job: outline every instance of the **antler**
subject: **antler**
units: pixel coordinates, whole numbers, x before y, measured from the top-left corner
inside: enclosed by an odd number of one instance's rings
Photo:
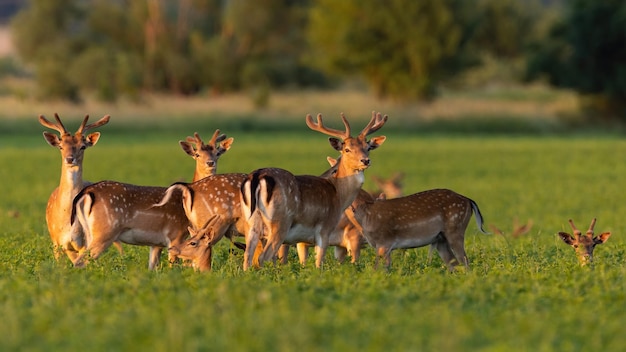
[[[208,144],[215,146],[216,144],[221,142],[225,140],[227,136],[224,134],[220,134],[220,130],[218,129],[217,128]]]
[[[388,115],[384,115],[383,117],[381,113],[377,113],[374,111],[372,111],[372,117],[370,121],[362,131],[360,132],[359,136],[365,137],[366,136],[377,131],[378,130],[385,124],[388,119]]]
[[[69,134],[69,133],[64,126],[60,119],[60,118],[56,112],[55,114],[55,118],[57,122],[58,123],[54,123],[46,119],[43,115],[39,115],[39,120],[42,125],[49,128],[53,129],[57,131],[61,134]]]
[[[592,236],[594,233],[594,227],[596,222],[596,218],[593,218],[590,225],[589,229],[587,231],[587,235],[588,235]]]
[[[334,129],[326,127],[323,124],[322,115],[320,114],[317,115],[317,123],[314,122],[312,116],[309,114],[306,115],[306,123],[309,128],[316,131],[344,140],[350,137],[351,130],[348,122],[343,113],[341,113],[341,117],[343,121],[345,127],[345,131],[341,131]]]
[[[573,231],[573,235],[577,237],[575,238],[579,238],[581,233],[581,231],[580,231],[576,228],[572,219],[569,219],[569,222],[571,227]]]
[[[201,138],[197,132],[194,132],[194,137],[189,137],[191,136],[186,137],[186,141],[189,143],[195,143],[196,145],[196,149],[200,149],[203,144],[204,144]]]
[[[109,122],[110,116],[111,115],[106,115],[96,122],[89,125],[86,125],[87,122],[89,118],[89,115],[85,115],[85,117],[83,121],[77,131],[76,134],[82,133],[95,128],[103,125]],[[55,113],[55,117],[57,117],[56,115]]]
[[[220,134],[220,130],[218,129],[217,128],[209,142],[210,143],[205,144],[197,132],[194,132],[194,137],[187,136],[186,141],[189,143],[195,143],[196,145],[196,150],[202,149],[203,146],[208,145],[215,147],[217,143],[219,143],[225,140],[227,136],[224,134]]]

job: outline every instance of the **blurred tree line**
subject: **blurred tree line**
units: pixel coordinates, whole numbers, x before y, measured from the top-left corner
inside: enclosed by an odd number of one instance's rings
[[[401,100],[427,100],[436,97],[439,88],[454,81],[459,74],[478,67],[488,60],[527,63],[528,70],[519,79],[543,79],[558,86],[573,88],[603,101],[602,106],[617,110],[626,92],[626,5],[621,0],[387,0],[178,0],[31,0],[12,20],[14,43],[22,61],[32,69],[43,98],[58,98],[80,101],[82,95],[95,93],[99,99],[113,101],[121,96],[135,98],[143,92],[162,92],[186,95],[208,92],[215,94],[245,90],[255,92],[256,104],[265,104],[272,89],[307,87],[327,87],[354,77],[362,78],[378,96]]]

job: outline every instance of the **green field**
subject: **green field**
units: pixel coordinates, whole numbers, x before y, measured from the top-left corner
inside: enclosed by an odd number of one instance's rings
[[[527,135],[451,135],[416,133],[397,127],[379,131],[389,137],[383,146],[371,153],[372,165],[365,175],[387,176],[402,170],[406,194],[437,187],[450,188],[477,201],[487,223],[510,232],[516,217],[520,222],[533,221],[532,231],[520,237],[480,234],[473,219],[468,228],[465,245],[473,270],[449,273],[438,257],[427,264],[427,247],[394,252],[392,270],[373,269],[373,250],[366,249],[359,265],[339,265],[329,256],[323,269],[298,266],[294,251],[287,266],[270,266],[244,273],[241,269],[242,253],[230,255],[228,242],[219,243],[213,261],[213,272],[201,275],[188,268],[163,266],[154,273],[147,270],[148,248],[127,246],[124,257],[112,249],[85,269],[73,269],[66,258],[55,263],[44,217],[46,200],[59,181],[60,153],[46,144],[35,118],[3,125],[13,132],[0,135],[0,311],[0,350],[39,351],[89,350],[94,351],[133,350],[171,351],[228,350],[263,351],[440,351],[463,350],[502,351],[621,351],[625,349],[626,299],[624,228],[626,176],[626,140],[615,134],[560,134],[538,137]],[[86,151],[84,167],[86,180],[110,179],[145,185],[165,185],[192,177],[194,162],[180,150],[177,141],[196,130],[208,138],[217,126],[236,139],[232,149],[221,158],[219,172],[247,172],[262,166],[279,166],[297,173],[318,174],[326,170],[325,156],[336,156],[325,136],[308,130],[303,122],[285,131],[262,132],[231,122],[229,129],[209,123],[151,130],[136,134],[111,121],[96,146]],[[598,218],[596,232],[613,231],[610,241],[596,248],[594,268],[579,268],[573,251],[556,236],[557,231],[569,231],[568,218],[585,230],[593,216]],[[337,116],[327,116],[326,122],[336,125]],[[65,125],[73,131],[78,122],[73,120]],[[374,189],[374,183],[367,179],[364,189]]]

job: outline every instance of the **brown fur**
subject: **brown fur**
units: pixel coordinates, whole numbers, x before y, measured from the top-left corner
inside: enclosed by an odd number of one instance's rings
[[[378,257],[384,257],[386,267],[390,267],[392,250],[400,248],[415,248],[430,245],[435,246],[444,263],[452,270],[455,265],[462,264],[469,269],[469,262],[464,249],[464,239],[466,228],[473,212],[476,217],[476,221],[480,229],[484,234],[482,216],[475,202],[466,197],[447,189],[434,189],[407,196],[388,200],[373,200],[361,197],[357,198],[353,204],[354,217],[362,229],[367,242],[375,248]]]
[[[338,164],[323,177],[311,176],[296,176],[286,170],[275,168],[267,168],[254,171],[242,185],[243,213],[248,222],[248,231],[246,235],[246,250],[243,267],[245,271],[253,265],[254,250],[263,237],[265,244],[259,259],[259,265],[275,257],[282,243],[293,244],[302,242],[316,245],[316,267],[321,267],[330,236],[340,219],[343,211],[354,199],[363,183],[363,171],[370,165],[369,152],[382,144],[386,140],[384,136],[373,138],[369,142],[365,137],[382,127],[386,121],[386,117],[373,113],[370,121],[357,137],[351,137],[349,123],[342,114],[345,131],[340,131],[324,127],[320,114],[316,124],[309,114],[306,119],[309,128],[337,138],[329,138],[332,147],[341,153]],[[248,206],[254,203],[252,198],[256,198],[254,211]],[[257,177],[259,182],[251,182]],[[275,185],[270,191],[269,185]]]
[[[39,115],[39,121],[43,126],[59,131],[60,136],[47,132],[43,132],[44,138],[48,144],[60,150],[62,159],[61,170],[61,176],[59,185],[50,195],[46,209],[46,220],[49,232],[54,248],[54,257],[58,260],[61,251],[65,252],[69,259],[75,264],[80,251],[84,250],[85,242],[82,233],[76,231],[73,237],[70,220],[73,197],[89,182],[83,181],[83,159],[85,150],[97,143],[100,137],[100,133],[96,132],[86,135],[85,132],[108,123],[110,117],[106,115],[93,124],[87,125],[89,116],[86,115],[76,133],[72,135],[66,130],[58,115],[55,114],[56,123],[48,121],[43,115]]]

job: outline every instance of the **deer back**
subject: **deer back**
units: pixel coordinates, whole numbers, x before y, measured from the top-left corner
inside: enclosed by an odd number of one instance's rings
[[[159,209],[151,206],[162,199],[166,191],[165,187],[140,186],[111,181],[102,181],[85,187],[73,200],[71,223],[81,215],[89,226],[82,226],[89,231],[88,236],[106,236],[129,244],[167,246],[169,242],[180,238],[186,230],[188,222],[181,204],[182,202],[180,195],[175,195]]]

